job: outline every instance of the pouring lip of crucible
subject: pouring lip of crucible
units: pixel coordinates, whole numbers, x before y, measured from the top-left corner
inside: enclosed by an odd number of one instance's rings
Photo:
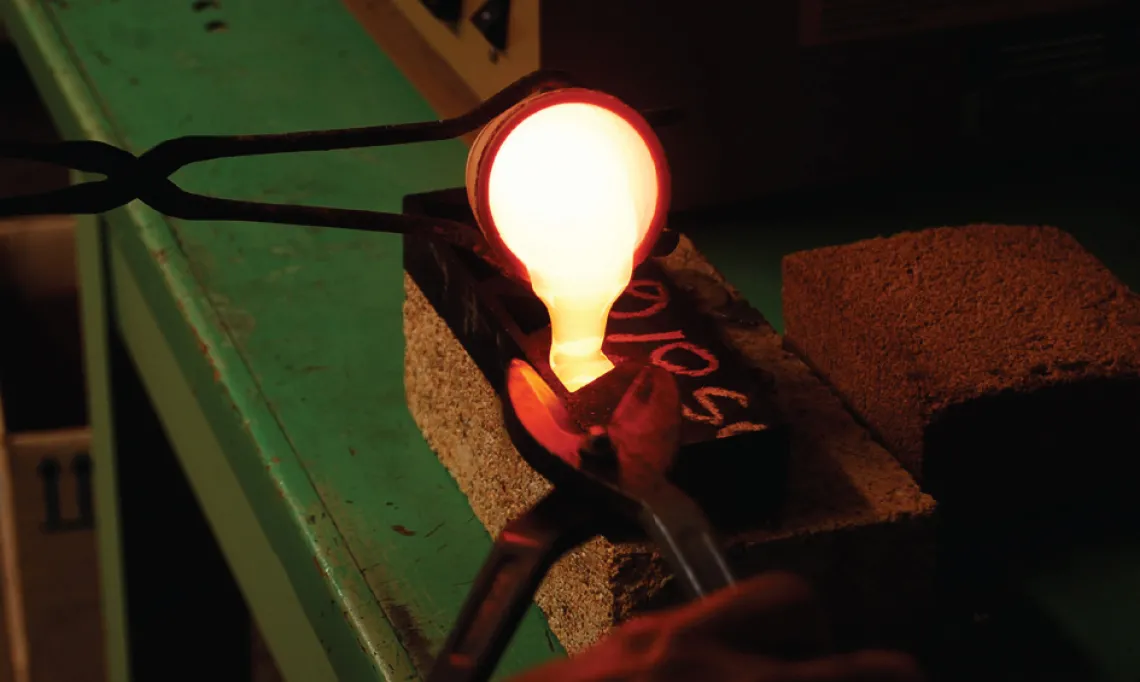
[[[471,147],[466,168],[466,185],[469,202],[477,224],[497,257],[506,276],[526,284],[531,281],[526,267],[504,242],[495,223],[491,208],[490,195],[491,170],[499,151],[512,132],[522,123],[538,112],[562,104],[584,104],[593,105],[614,114],[631,127],[645,145],[653,161],[656,173],[656,198],[652,216],[634,251],[634,268],[651,254],[654,246],[665,225],[671,196],[671,177],[664,149],[658,137],[646,119],[637,111],[616,97],[600,91],[584,88],[562,88],[535,94],[523,100],[496,118],[481,130]]]

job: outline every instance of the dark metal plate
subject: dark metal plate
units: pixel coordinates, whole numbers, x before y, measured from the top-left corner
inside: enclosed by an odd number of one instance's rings
[[[683,400],[682,447],[670,478],[700,503],[715,524],[723,528],[774,520],[784,493],[788,453],[788,436],[773,405],[770,383],[721,341],[715,320],[700,314],[688,294],[675,286],[652,258],[636,268],[632,282],[611,313],[604,350],[613,362],[649,361],[670,371],[676,378]],[[404,240],[404,267],[471,356],[496,392],[502,394],[506,368],[513,357],[526,358],[566,402],[571,414],[584,426],[606,421],[621,394],[602,379],[573,393],[567,392],[548,367],[549,319],[545,308],[526,285],[514,282],[474,255],[428,237],[408,236]],[[464,189],[406,196],[403,210],[408,213],[473,222]]]

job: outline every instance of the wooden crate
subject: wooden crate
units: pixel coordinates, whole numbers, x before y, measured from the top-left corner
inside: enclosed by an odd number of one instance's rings
[[[96,544],[93,530],[90,440],[88,428],[0,435],[0,546],[3,558],[3,602],[9,655],[14,682],[95,682],[105,677]]]
[[[91,508],[91,467],[89,453],[90,435],[87,428],[8,434],[0,440],[0,529],[4,568],[3,601],[15,681],[75,682],[104,679],[104,668],[96,549]]]

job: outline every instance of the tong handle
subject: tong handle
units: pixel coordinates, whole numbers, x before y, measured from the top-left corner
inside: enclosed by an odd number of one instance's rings
[[[457,620],[428,677],[428,682],[476,682],[489,678],[532,600],[535,592],[551,566],[567,551],[596,534],[593,521],[596,517],[586,506],[556,490],[548,494],[527,511],[509,523],[497,537],[489,557],[479,572]]]
[[[714,531],[700,507],[685,493],[667,481],[661,481],[651,489],[638,493],[641,504],[640,524],[657,545],[679,581],[680,580],[690,599],[698,599],[735,583],[735,579],[721,550]]]

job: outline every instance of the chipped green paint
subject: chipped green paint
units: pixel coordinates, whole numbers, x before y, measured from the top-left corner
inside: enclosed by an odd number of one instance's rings
[[[398,237],[262,225],[173,222],[134,204],[108,217],[117,323],[138,363],[146,385],[271,648],[288,676],[298,679],[409,679],[417,676],[445,635],[490,544],[463,497],[416,430],[403,398],[402,271]],[[228,30],[209,30],[191,3],[3,0],[5,16],[30,63],[59,125],[70,136],[111,140],[138,152],[166,138],[187,134],[268,132],[422,120],[435,116],[336,0],[283,0],[270,11],[251,3],[228,3],[212,11]],[[458,142],[401,148],[216,162],[186,169],[174,178],[190,190],[233,197],[398,211],[403,194],[462,183],[464,149]],[[544,619],[532,609],[505,660],[504,675],[552,656]]]

